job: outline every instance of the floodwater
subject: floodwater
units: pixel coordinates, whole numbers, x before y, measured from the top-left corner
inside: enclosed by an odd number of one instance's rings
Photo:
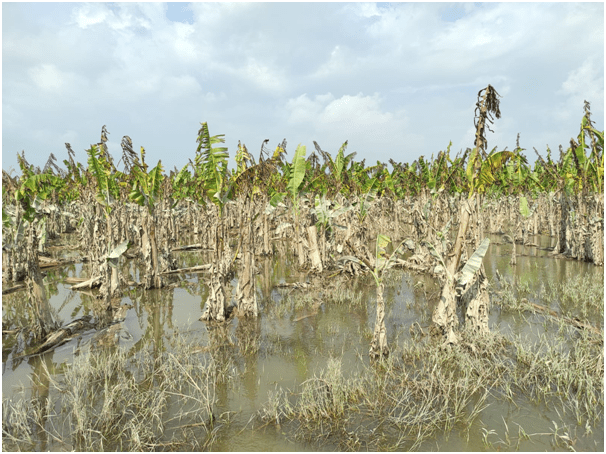
[[[294,258],[277,254],[274,258],[258,258],[256,283],[260,317],[245,334],[238,327],[240,321],[234,317],[221,329],[199,321],[207,295],[206,274],[182,274],[175,278],[178,285],[167,289],[146,291],[134,287],[125,293],[122,303],[130,306],[125,320],[112,335],[115,344],[133,354],[147,348],[170,349],[171,341],[177,331],[202,348],[212,346],[215,362],[229,361],[230,379],[217,385],[213,414],[230,416],[209,449],[217,451],[311,451],[339,449],[338,440],[296,441],[291,425],[264,424],[258,415],[271,394],[281,388],[289,393],[325,368],[330,358],[342,358],[343,374],[353,373],[369,362],[368,351],[375,318],[375,285],[370,275],[346,281],[336,289],[320,285],[304,290],[277,287],[279,283],[314,282],[314,278],[296,271]],[[527,434],[547,434],[519,441],[518,449],[524,451],[563,449],[553,443],[553,424],[573,426],[577,424],[572,416],[561,415],[558,409],[520,397],[513,402],[490,396],[485,407],[470,428],[460,432],[455,428],[446,435],[438,435],[420,445],[419,450],[464,451],[487,450],[481,435],[488,430],[495,431],[487,440],[494,442],[521,426]],[[526,285],[531,300],[544,304],[540,297],[548,282],[564,282],[576,276],[603,282],[604,268],[575,261],[551,258],[542,248],[552,245],[553,238],[538,236],[531,240],[541,248],[517,246],[517,265],[510,266],[512,244],[492,244],[483,260],[489,281],[494,281],[496,270],[505,278]],[[410,339],[410,325],[417,321],[424,329],[430,324],[433,307],[440,289],[433,278],[394,269],[385,279],[386,327],[390,349]],[[12,335],[3,335],[3,401],[24,390],[23,397],[31,396],[35,387],[34,372],[42,361],[52,365],[49,369],[59,377],[62,370],[72,364],[75,355],[87,353],[100,334],[90,329],[48,353],[23,359]],[[67,277],[88,277],[87,264],[75,264],[49,270],[45,279],[55,318],[64,324],[82,316],[95,314],[96,303],[92,292],[72,292],[62,281]],[[535,340],[551,329],[540,315],[527,315],[522,319],[493,305],[490,315],[489,328],[508,336],[521,334]],[[23,290],[3,297],[3,327],[26,326],[29,322],[27,296]],[[574,449],[604,451],[603,417],[589,435],[583,435],[583,428],[578,428]],[[206,252],[175,252],[179,268],[208,263]],[[138,280],[139,271],[131,260],[122,269],[128,280]],[[40,445],[38,449],[66,449],[50,441],[48,446]],[[594,326],[603,326],[600,318],[593,321]],[[230,297],[235,298],[235,278]],[[501,237],[494,235],[492,240],[497,243]]]

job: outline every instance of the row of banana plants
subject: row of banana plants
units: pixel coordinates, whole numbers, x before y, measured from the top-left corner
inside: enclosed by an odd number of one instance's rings
[[[244,145],[239,143],[235,157],[236,169],[228,169],[228,148],[219,145],[225,142],[224,135],[210,136],[208,125],[203,122],[198,134],[196,155],[179,171],[175,170],[166,175],[160,161],[152,170],[144,161],[145,151],[141,146],[141,158],[133,151],[132,140],[126,135],[122,140],[122,157],[116,165],[107,148],[107,128],[103,126],[101,142],[87,150],[88,167],[76,161],[71,145],[67,144],[68,159],[64,160],[65,170],[59,167],[52,152],[43,170],[28,164],[23,153],[17,156],[22,175],[13,177],[3,170],[3,202],[9,202],[13,197],[28,207],[27,199],[36,196],[60,204],[80,199],[89,186],[96,185],[105,201],[112,199],[125,200],[129,198],[148,203],[147,195],[129,194],[134,190],[146,190],[144,180],[150,175],[156,185],[167,177],[172,188],[171,195],[175,200],[190,198],[200,203],[212,202],[220,205],[243,192],[264,193],[274,200],[286,193],[292,180],[300,181],[300,192],[333,196],[338,193],[348,196],[365,194],[369,192],[399,198],[428,192],[471,193],[475,191],[493,196],[563,191],[567,193],[603,193],[604,161],[604,132],[596,129],[591,119],[590,105],[586,103],[579,134],[571,140],[566,152],[560,145],[559,159],[554,161],[551,150],[547,148],[546,159],[534,149],[537,156],[534,166],[530,165],[518,141],[513,151],[492,149],[489,153],[479,146],[451,157],[451,145],[428,160],[423,155],[410,164],[401,164],[390,158],[391,170],[385,162],[367,166],[365,160],[355,161],[356,153],[346,153],[347,141],[343,144],[334,157],[314,142],[315,150],[307,157],[306,147],[298,147],[291,162],[287,161],[286,140],[278,145],[273,152],[263,145],[257,161]]]
[[[433,322],[449,342],[456,342],[455,301],[466,296],[472,325],[481,330],[487,329],[486,288],[481,259],[488,246],[483,237],[486,230],[505,226],[513,241],[526,242],[530,224],[559,238],[555,251],[603,265],[603,133],[594,128],[587,103],[579,134],[557,163],[540,156],[532,171],[518,144],[514,151],[486,151],[485,131],[495,116],[499,118],[498,94],[491,85],[478,93],[475,148],[451,159],[450,148],[428,161],[421,157],[411,165],[392,162],[392,172],[382,162],[370,167],[354,160],[355,153],[346,154],[346,141],[334,158],[314,141],[315,151],[309,157],[305,146],[298,145],[290,162],[286,158],[286,140],[272,152],[263,145],[257,161],[242,143],[235,154],[236,169],[228,170],[229,155],[223,135],[211,136],[206,122],[198,132],[195,158],[181,169],[166,174],[160,160],[152,169],[145,161],[145,148],[135,153],[128,135],[121,140],[122,156],[116,164],[107,147],[109,133],[104,125],[100,142],[87,149],[87,166],[77,163],[68,143],[67,171],[59,167],[53,154],[42,171],[28,164],[23,154],[18,156],[22,175],[14,178],[3,171],[3,250],[3,270],[12,270],[13,281],[25,274],[32,289],[40,282],[34,248],[40,250],[46,237],[76,229],[90,265],[90,280],[80,285],[101,285],[100,295],[110,309],[119,304],[124,279],[120,274],[120,259],[131,247],[145,266],[144,288],[162,288],[175,270],[174,247],[193,234],[201,246],[211,249],[215,255],[210,267],[209,296],[201,319],[220,322],[227,317],[228,303],[225,291],[235,270],[235,259],[241,258],[236,302],[242,316],[258,314],[254,279],[255,255],[273,253],[272,241],[287,234],[300,268],[319,273],[330,269],[352,274],[369,271],[375,276],[380,302],[381,274],[389,264],[434,274],[443,281],[442,297]],[[377,325],[371,353],[380,357],[387,352],[384,326]],[[504,214],[493,203],[506,197],[510,200],[507,224],[498,218]],[[541,199],[558,206],[545,219],[536,208]],[[388,257],[388,234],[401,243]],[[32,290],[32,297],[40,308],[46,303]],[[25,252],[21,248],[25,234],[31,239]],[[374,238],[378,238],[374,255],[368,248]],[[378,302],[377,323],[384,319]],[[458,228],[454,237],[449,231],[452,227]],[[473,295],[466,291],[474,285]],[[45,326],[54,326],[50,318]]]

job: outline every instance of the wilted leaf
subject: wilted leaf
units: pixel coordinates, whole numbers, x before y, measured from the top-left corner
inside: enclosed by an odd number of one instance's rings
[[[276,229],[275,233],[276,235],[280,235],[283,231],[290,227],[292,227],[292,224],[290,223],[281,223]]]
[[[428,242],[425,242],[425,244],[428,248],[432,256],[437,259],[447,272],[447,276],[449,274],[445,263],[441,255],[440,255],[432,244]]]
[[[340,262],[344,262],[346,263],[351,261],[352,262],[356,263],[365,267],[366,266],[362,261],[357,258],[353,256],[342,256],[337,260]]]
[[[415,243],[410,239],[406,239],[403,244],[411,251],[414,251],[415,249]]]
[[[475,273],[475,272],[479,270],[482,264],[482,261],[490,243],[490,239],[486,237],[467,262],[461,272],[461,275],[457,281],[457,285],[462,287],[468,283],[471,279]]]
[[[377,238],[377,248],[384,252],[384,251],[387,246],[391,241],[390,238],[385,235],[381,234],[379,234]]]
[[[286,194],[287,193],[283,193],[277,192],[271,197],[269,204],[273,207],[276,207],[283,199]]]
[[[109,260],[114,259],[118,259],[130,246],[130,242],[127,240],[124,241],[117,246],[107,255],[106,259]]]

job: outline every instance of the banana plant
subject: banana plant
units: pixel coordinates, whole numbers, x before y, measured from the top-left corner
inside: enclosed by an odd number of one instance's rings
[[[196,188],[206,196],[199,199],[202,204],[206,204],[206,199],[210,200],[217,207],[219,214],[219,221],[214,234],[216,260],[220,259],[224,250],[228,247],[224,230],[224,208],[231,195],[233,183],[227,188],[227,183],[229,179],[229,172],[227,167],[229,155],[226,147],[219,147],[213,146],[225,142],[224,134],[210,136],[209,129],[207,123],[203,122],[198,132],[197,141],[198,145],[194,162],[194,176]]]
[[[128,197],[139,205],[147,208],[147,218],[143,225],[143,238],[142,251],[146,262],[147,272],[145,276],[145,288],[161,288],[163,284],[159,262],[159,250],[157,242],[156,233],[157,217],[155,211],[156,202],[161,193],[162,182],[164,178],[162,174],[162,166],[161,161],[151,170],[147,173],[147,166],[144,159],[144,150],[141,146],[141,161],[136,162],[132,169],[132,173],[134,177],[132,189]]]
[[[133,178],[133,185],[128,197],[139,205],[147,208],[149,213],[153,214],[155,205],[160,195],[161,187],[164,177],[162,173],[163,169],[160,159],[157,165],[148,173],[146,172],[147,166],[144,161],[143,154],[143,147],[141,147],[142,158],[141,163],[136,162],[131,171]]]
[[[19,189],[15,191],[14,200],[21,205],[24,211],[24,219],[32,223],[36,216],[36,210],[35,205],[36,201],[47,199],[52,194],[59,190],[63,185],[63,181],[61,178],[48,173],[42,174],[30,174],[26,179],[22,179]]]
[[[323,232],[327,232],[332,234],[333,220],[343,214],[349,211],[353,208],[353,205],[343,206],[338,205],[331,209],[332,202],[326,198],[326,195],[322,195],[316,194],[314,202],[314,207],[311,211],[311,213],[315,214],[317,218],[317,226],[321,227]]]
[[[384,287],[383,280],[385,271],[393,267],[398,253],[401,252],[406,240],[401,242],[391,255],[388,255],[387,248],[392,241],[387,235],[379,234],[377,237],[376,244],[374,266],[364,258],[359,258],[351,256],[341,257],[345,261],[350,261],[366,267],[374,278],[376,286],[377,306],[377,313],[373,337],[369,354],[373,358],[380,358],[389,355],[389,349],[387,343],[385,323],[385,308],[383,296]]]
[[[94,144],[90,149],[86,150],[88,157],[88,170],[92,175],[96,184],[96,199],[98,203],[102,205],[105,212],[108,217],[111,212],[112,207],[115,201],[119,199],[120,190],[118,181],[114,172],[112,172],[112,164],[107,158],[108,153],[102,153],[99,144]]]
[[[476,128],[476,146],[470,157],[467,169],[468,179],[472,185],[468,197],[461,206],[459,227],[453,249],[448,264],[445,264],[447,279],[442,291],[442,297],[432,316],[433,323],[445,335],[448,342],[456,342],[456,336],[453,331],[456,318],[455,314],[456,310],[455,301],[453,294],[453,283],[449,276],[453,276],[458,268],[467,233],[472,207],[470,201],[473,195],[473,190],[483,184],[479,177],[482,173],[482,157],[481,153],[485,154],[486,143],[485,130],[487,123],[492,123],[492,113],[499,119],[501,115],[499,107],[499,93],[489,84],[485,89],[479,90],[474,121]],[[499,160],[503,163],[507,156],[501,153]],[[489,165],[486,169],[492,170],[493,164],[488,157]],[[476,206],[481,206],[480,200],[476,200]]]
[[[225,142],[224,134],[216,135],[211,137],[207,123],[203,122],[199,131],[197,141],[198,145],[194,162],[196,186],[203,191],[207,198],[211,201],[219,208],[220,214],[222,216],[227,194],[225,190],[229,175],[227,167],[229,155],[226,147],[215,147],[214,145]],[[203,198],[200,202],[205,203]]]
[[[330,171],[330,176],[333,181],[332,190],[336,193],[343,192],[341,191],[347,192],[347,186],[348,172],[347,170],[357,153],[355,152],[345,155],[345,151],[349,141],[345,141],[340,148],[334,160],[330,154],[320,149],[319,145],[314,140],[314,144],[317,150],[321,153],[325,160],[327,166]]]
[[[175,200],[175,205],[180,200],[188,198],[194,198],[196,192],[194,184],[194,179],[191,172],[188,169],[191,165],[193,169],[193,164],[188,163],[175,175],[172,181],[173,196]]]
[[[458,320],[456,316],[456,299],[461,297],[466,285],[469,283],[477,271],[481,268],[483,258],[487,251],[491,240],[487,236],[481,243],[466,263],[460,272],[456,275],[447,266],[441,254],[438,253],[433,245],[426,243],[433,257],[437,259],[446,271],[446,281],[442,289],[440,300],[433,315],[433,320],[436,325],[441,327],[445,327],[446,342],[452,344],[458,343],[458,339],[455,333],[455,329],[458,324]],[[476,326],[485,332],[488,328],[487,323],[487,312],[483,314],[472,313],[478,310],[488,311],[486,307],[480,308],[475,303],[475,307],[467,308],[467,315],[475,321],[480,320],[483,326]]]
[[[91,145],[91,148],[86,151],[88,155],[88,171],[94,178],[96,185],[96,200],[102,207],[106,220],[107,235],[106,238],[107,242],[106,249],[108,254],[117,247],[112,226],[112,208],[116,204],[120,197],[120,187],[118,178],[111,157],[102,139],[102,143]],[[113,267],[107,268],[103,265],[101,266],[102,282],[102,287],[110,299],[120,296],[121,292],[119,288],[119,270]],[[102,133],[102,138],[106,132],[104,127]]]
[[[577,138],[578,142],[571,140],[571,147],[572,155],[577,171],[577,190],[586,192],[589,185],[594,192],[602,190],[602,186],[604,171],[603,151],[604,145],[604,133],[597,130],[593,127],[590,116],[589,103],[586,102],[584,115],[581,122],[581,130]],[[584,154],[586,149],[590,150],[588,155]]]
[[[303,250],[303,244],[301,236],[299,217],[299,191],[305,177],[306,169],[306,162],[305,158],[306,152],[306,146],[298,145],[291,164],[288,169],[289,171],[287,176],[288,180],[287,188],[287,193],[291,199],[294,213],[296,238],[299,261],[299,266],[303,266],[305,258]]]
[[[353,202],[352,206],[359,206],[358,217],[360,224],[363,223],[369,211],[369,205],[376,199],[377,195],[377,190],[373,188],[377,182],[372,182],[372,183],[366,192],[360,196],[358,202]]]

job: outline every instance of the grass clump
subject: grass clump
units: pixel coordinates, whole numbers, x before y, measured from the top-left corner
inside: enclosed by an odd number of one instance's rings
[[[45,450],[77,450],[81,451],[100,450],[143,451],[161,449],[202,449],[212,437],[213,409],[215,398],[215,366],[210,357],[192,352],[184,343],[176,351],[163,353],[146,351],[131,355],[123,349],[107,350],[94,350],[74,358],[74,363],[66,367],[62,378],[53,378],[44,362],[33,381],[46,386],[42,394],[28,399],[23,395],[3,400],[3,448],[7,450],[18,449]]]
[[[558,301],[560,312],[564,315],[570,317],[577,317],[583,320],[590,321],[594,324],[600,325],[603,319],[604,309],[604,280],[598,276],[577,275],[562,282],[550,282],[543,300],[547,303],[551,301]]]
[[[487,390],[501,378],[495,374],[488,358],[474,357],[464,347],[446,351],[430,341],[406,344],[399,355],[395,352],[384,360],[367,366],[350,378],[343,376],[341,359],[329,359],[326,368],[301,384],[293,399],[289,400],[286,393],[272,392],[261,417],[266,421],[275,422],[286,420],[296,423],[295,438],[314,443],[324,443],[332,448],[342,450],[403,450],[418,449],[422,442],[434,435],[437,431],[448,432],[455,426],[469,426],[486,404]]]
[[[535,344],[526,339],[519,338],[514,341],[517,361],[513,375],[515,384],[527,395],[537,402],[544,402],[552,405],[557,404],[574,416],[578,425],[585,424],[594,424],[603,418],[604,392],[603,332],[600,337],[588,332],[580,332],[573,343],[561,335],[556,342],[548,340],[543,334]]]
[[[348,376],[344,375],[342,359],[330,359],[325,367],[290,393],[280,389],[270,392],[269,399],[259,416],[268,424],[279,424],[299,441],[308,442],[320,450],[425,450],[436,437],[447,438],[453,429],[467,439],[484,435],[485,447],[493,446],[488,437],[502,436],[500,444],[511,449],[523,443],[533,443],[538,437],[547,436],[563,441],[552,433],[526,433],[514,419],[504,423],[504,433],[488,430],[481,421],[486,409],[495,403],[516,408],[524,400],[554,408],[562,417],[557,423],[560,428],[566,427],[571,418],[588,432],[603,420],[603,340],[587,333],[579,334],[572,344],[569,336],[562,334],[555,340],[548,341],[544,336],[534,343],[520,337],[508,339],[499,334],[478,334],[463,330],[458,345],[446,347],[427,337],[421,341],[408,340],[383,361],[370,363]],[[519,428],[517,436],[510,434],[508,424]]]
[[[538,291],[533,291],[529,286],[528,282],[522,283],[511,283],[505,279],[500,279],[500,289],[493,300],[503,310],[513,314],[538,313],[550,316],[551,320],[557,323],[564,319],[570,325],[588,328],[596,334],[602,329],[604,313],[604,279],[597,275],[591,276],[584,275],[573,277],[563,282],[549,281],[546,285],[542,283]]]

